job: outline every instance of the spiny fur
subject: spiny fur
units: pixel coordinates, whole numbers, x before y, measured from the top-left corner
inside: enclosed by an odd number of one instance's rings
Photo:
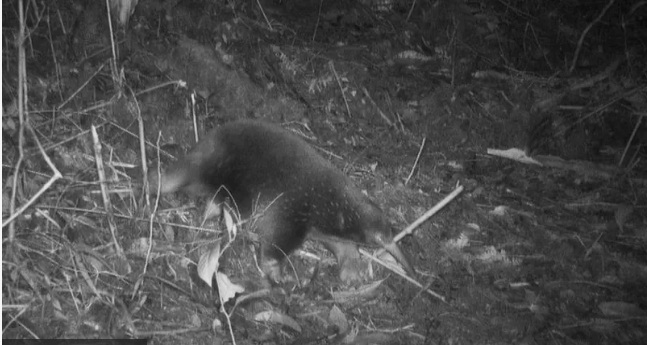
[[[161,193],[168,193],[183,189],[194,194],[213,194],[222,186],[226,187],[241,213],[245,217],[251,214],[256,204],[268,207],[256,223],[266,244],[262,244],[261,257],[273,259],[277,262],[300,245],[309,233],[318,233],[329,237],[382,246],[391,240],[391,231],[388,222],[380,209],[371,201],[344,175],[302,140],[279,127],[256,121],[237,121],[219,127],[206,134],[200,142],[183,158],[161,176]],[[401,257],[397,257],[406,268],[409,263]],[[222,200],[227,196],[223,193],[216,198]]]

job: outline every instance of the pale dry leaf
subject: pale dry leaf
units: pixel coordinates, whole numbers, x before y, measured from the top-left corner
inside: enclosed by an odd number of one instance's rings
[[[487,154],[491,155],[505,158],[520,162],[525,164],[529,164],[542,165],[542,164],[533,158],[527,156],[526,151],[516,148],[511,148],[507,150],[487,149]]]
[[[3,117],[3,124],[2,122],[3,129],[7,130],[9,133],[13,133],[16,132],[17,128],[16,122],[10,117],[8,115],[7,117]]]
[[[502,249],[500,250],[492,246],[486,246],[480,254],[476,256],[476,259],[489,264],[496,263],[500,263],[504,265],[508,265],[517,266],[521,264],[520,260],[517,258],[512,258],[507,255],[506,251]]]
[[[222,205],[218,203],[214,202],[214,200],[210,200],[207,204],[204,212],[202,224],[204,225],[205,222],[211,219],[216,219],[221,216],[222,210]]]
[[[466,247],[470,244],[469,238],[465,233],[461,233],[459,237],[454,239],[450,239],[445,242],[444,246],[448,249],[452,249],[461,250]]]
[[[2,211],[3,215],[7,215],[9,213],[10,197],[8,193],[5,193],[3,190],[2,197]]]
[[[329,313],[328,320],[331,323],[337,326],[339,330],[339,333],[345,333],[348,331],[349,327],[348,321],[346,317],[339,307],[335,305],[331,309]]]
[[[598,307],[602,312],[605,316],[618,317],[642,317],[647,315],[647,313],[637,305],[631,303],[615,301],[610,302],[604,302],[599,304]]]
[[[220,241],[217,241],[210,251],[203,254],[200,258],[197,269],[199,277],[204,281],[212,288],[212,279],[214,275],[217,271],[219,266],[220,250]]]
[[[93,220],[85,216],[79,215],[81,216],[72,216],[71,220],[75,226],[78,224],[84,225],[94,229],[96,229],[100,228]]]
[[[114,256],[114,258],[112,261],[113,267],[116,272],[121,275],[127,275],[131,273],[132,272],[132,268],[130,265],[130,263],[127,258],[123,255],[116,255],[118,256]]]
[[[202,322],[200,318],[197,313],[193,313],[190,317],[190,321],[191,327],[196,328],[196,329],[201,327],[202,326]]]
[[[224,211],[224,218],[227,231],[228,231],[229,237],[231,239],[235,238],[237,233],[237,225],[234,221],[230,211],[226,209]]]
[[[216,272],[216,278],[218,286],[218,290],[220,295],[223,302],[226,302],[234,298],[237,293],[243,293],[245,290],[243,286],[233,283],[232,283],[227,275],[221,272]]]
[[[58,299],[54,297],[52,297],[51,304],[52,304],[54,317],[55,319],[60,320],[67,321],[68,319],[65,312],[64,312]]]
[[[105,272],[106,270],[105,266],[102,261],[96,258],[95,256],[91,255],[84,255],[84,257],[87,262],[95,271],[96,272]]]
[[[431,60],[431,57],[428,56],[417,52],[413,50],[407,50],[399,53],[396,56],[397,59],[406,60],[418,61],[422,62]]]
[[[503,216],[507,214],[508,212],[508,208],[509,207],[500,205],[500,206],[495,207],[494,209],[490,211],[490,215],[497,216]]]
[[[364,285],[354,290],[338,291],[332,292],[332,296],[335,301],[341,303],[358,300],[359,299],[368,299],[372,298],[377,295],[377,290],[382,283],[386,279],[382,279],[369,284]]]
[[[389,344],[393,344],[393,337],[389,334],[382,332],[361,332],[355,335],[352,342],[343,342],[349,344],[369,344],[374,345]]]
[[[589,324],[589,328],[594,331],[601,334],[610,334],[618,330],[620,326],[615,322],[613,320],[609,320],[600,318],[596,318]]]
[[[146,257],[150,246],[155,247],[156,245],[155,240],[151,240],[147,237],[141,237],[134,240],[126,251],[129,254],[134,255],[140,257]]]
[[[125,26],[134,12],[136,5],[137,7],[138,0],[110,0],[111,10],[113,11],[112,15],[116,17],[120,25]]]
[[[301,328],[295,320],[288,316],[279,312],[273,311],[266,311],[258,313],[254,317],[255,321],[271,323],[289,327],[299,333],[301,332]]]
[[[217,332],[215,333],[221,332],[223,331],[222,322],[217,318],[215,318],[212,323],[212,331]]]

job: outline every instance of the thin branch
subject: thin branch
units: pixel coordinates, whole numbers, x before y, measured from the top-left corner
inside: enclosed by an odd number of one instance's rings
[[[256,2],[267,24],[270,31],[274,31],[270,22],[259,0],[256,1]]]
[[[394,237],[393,241],[396,242],[400,241],[402,238],[410,234],[419,226],[443,208],[463,191],[464,187],[459,185],[453,192],[448,195],[442,200],[402,231]]]
[[[104,207],[107,215],[108,225],[110,230],[117,259],[115,267],[118,273],[126,274],[130,273],[132,269],[125,258],[124,252],[117,239],[117,229],[112,210],[112,205],[107,188],[102,153],[102,146],[97,133],[96,128],[92,125],[92,138],[94,146],[95,161],[99,178],[101,194],[103,199]]]
[[[45,151],[32,128],[26,123],[25,124],[29,130],[38,146],[42,156],[54,174],[47,183],[44,184],[29,201],[22,206],[18,211],[14,212],[10,209],[11,215],[8,219],[3,222],[2,227],[4,227],[8,224],[14,224],[12,222],[17,216],[21,214],[37,200],[45,191],[49,189],[52,184],[63,176],[55,166]],[[16,234],[11,232],[12,225],[10,228],[10,241],[14,240],[12,236]],[[12,194],[12,203],[15,199],[15,185]],[[18,175],[18,170],[16,169],[14,177]],[[16,179],[14,179],[15,184]]]
[[[424,289],[423,285],[418,282],[414,279],[404,274],[398,270],[393,269],[389,264],[383,261],[376,256],[379,254],[372,255],[365,250],[359,247],[359,253],[367,257],[393,272],[394,273],[400,276],[414,285],[422,289]],[[445,297],[429,289],[423,290],[432,296],[437,298],[446,303]]]
[[[321,12],[322,8],[323,0],[320,0],[319,8],[318,10],[317,17],[317,21],[315,24],[315,26],[311,41],[314,42],[316,37],[317,32],[321,16]]]
[[[569,69],[569,73],[572,73],[576,65],[583,43],[584,39],[592,27],[598,22],[599,22],[616,0],[610,0],[609,2],[603,9],[596,19],[595,19],[585,28],[580,37],[577,46],[571,65]]]
[[[375,107],[382,118],[387,124],[390,127],[394,127],[393,123],[379,107],[375,101],[372,98],[368,91],[365,87],[361,87],[364,94],[369,100],[374,107]]]
[[[153,235],[153,227],[154,221],[159,205],[160,198],[161,180],[160,155],[159,146],[161,138],[161,132],[158,132],[158,136],[156,144],[158,148],[157,153],[157,177],[156,196],[153,208],[151,212],[149,226],[149,236],[148,241],[149,245],[146,258],[144,268],[141,275],[142,280],[147,271],[147,268],[150,261],[150,255],[152,251]],[[144,189],[143,193],[148,194],[148,190]]]
[[[414,0],[409,11],[407,16],[405,20],[405,22],[408,22],[410,19],[413,11],[416,4],[417,0]]]
[[[640,127],[643,117],[644,116],[639,115],[638,118],[637,122],[631,134],[629,140],[628,138],[627,143],[620,159],[617,166],[621,167],[625,158],[626,155],[637,132]]]
[[[145,146],[146,148],[145,132],[144,123],[143,119],[141,115],[141,110],[138,102],[134,93],[132,89],[128,88],[131,94],[132,99],[137,111],[136,117],[138,122],[138,131],[140,154],[142,170],[142,178],[143,184],[142,189],[146,207],[149,207],[148,186],[148,170],[146,154]]]
[[[343,86],[342,86],[340,78],[335,69],[333,61],[329,61],[329,66],[335,76],[335,78],[340,89],[341,94],[344,101],[347,112],[349,118],[352,118],[352,116],[346,96],[344,90]]]
[[[425,145],[426,141],[426,137],[424,137],[419,149],[416,159],[410,173],[405,181],[405,186],[408,184],[419,162],[420,157]]]
[[[23,7],[23,0],[19,0],[19,12],[20,28],[17,45],[18,49],[18,102],[19,124],[19,141],[18,146],[19,156],[15,166],[11,196],[9,208],[10,217],[3,223],[2,228],[7,224],[10,224],[9,228],[8,239],[11,244],[15,237],[15,225],[12,221],[18,215],[24,211],[25,207],[18,212],[15,212],[16,202],[16,197],[18,185],[18,178],[20,171],[20,167],[24,158],[24,126],[26,125],[25,114],[28,96],[26,82],[26,62],[24,45],[25,41],[25,23]]]

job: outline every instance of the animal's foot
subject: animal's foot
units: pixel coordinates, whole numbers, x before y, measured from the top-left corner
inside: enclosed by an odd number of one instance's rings
[[[264,274],[271,284],[277,284],[282,281],[282,277],[281,268],[279,261],[274,259],[267,259],[262,262],[261,267]]]

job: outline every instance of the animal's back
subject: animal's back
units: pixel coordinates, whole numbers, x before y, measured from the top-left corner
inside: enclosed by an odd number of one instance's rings
[[[248,215],[252,210],[252,204],[260,197],[262,201],[275,198],[281,194],[296,197],[296,191],[305,188],[325,194],[345,181],[345,177],[328,162],[316,153],[314,149],[302,140],[277,126],[256,121],[239,121],[226,124],[207,133],[197,145],[182,159],[172,166],[162,178],[162,193],[168,193],[184,188],[191,192],[202,194],[214,193],[221,185],[225,187],[244,214]]]

